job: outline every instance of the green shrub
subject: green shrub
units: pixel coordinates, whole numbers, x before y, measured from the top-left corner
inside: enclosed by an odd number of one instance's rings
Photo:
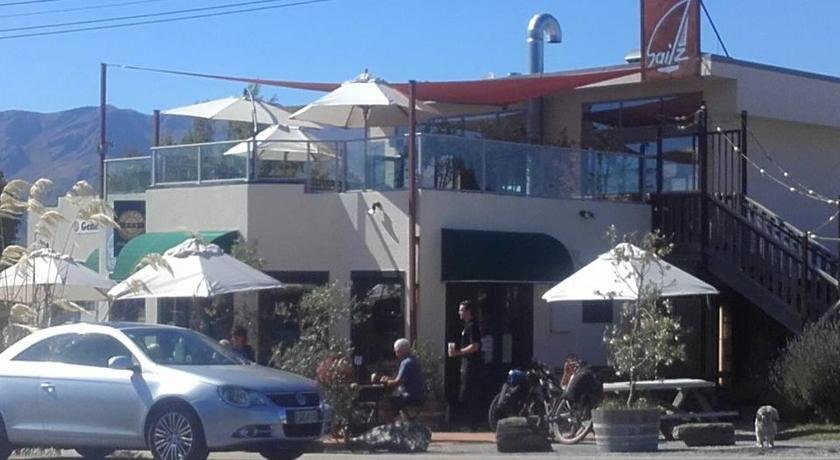
[[[444,401],[444,380],[442,370],[444,362],[442,354],[435,352],[433,347],[424,342],[420,342],[415,348],[415,354],[421,364],[423,374],[427,389],[427,397],[439,401]]]
[[[272,366],[302,375],[318,381],[322,385],[326,399],[334,408],[337,424],[344,424],[350,417],[355,391],[349,387],[353,379],[353,369],[352,364],[353,348],[349,340],[337,333],[335,325],[347,320],[358,322],[365,318],[360,305],[352,300],[346,291],[333,284],[315,288],[304,295],[299,304],[285,304],[278,309],[277,314],[283,320],[296,322],[300,328],[300,339],[290,346],[279,345],[275,350],[270,362]]]
[[[793,405],[800,409],[811,410],[824,420],[834,422],[840,422],[840,321],[831,321],[810,325],[798,336],[790,340],[773,366],[773,381],[781,393],[788,398]]]

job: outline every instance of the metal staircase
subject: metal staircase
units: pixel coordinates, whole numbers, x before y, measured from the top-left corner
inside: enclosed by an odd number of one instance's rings
[[[838,302],[838,259],[833,253],[759,203],[747,197],[746,190],[746,157],[746,117],[744,113],[741,130],[708,132],[699,141],[700,191],[684,193],[658,193],[651,197],[653,208],[653,225],[671,238],[674,244],[673,261],[701,275],[708,274],[750,301],[792,332],[799,332],[806,323],[819,319]],[[703,123],[700,132],[707,132]]]

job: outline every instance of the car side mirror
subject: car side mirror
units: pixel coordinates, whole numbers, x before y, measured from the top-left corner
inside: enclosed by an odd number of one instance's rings
[[[108,367],[112,369],[131,370],[135,372],[140,372],[140,366],[134,363],[133,359],[131,357],[123,355],[109,357],[108,363]]]

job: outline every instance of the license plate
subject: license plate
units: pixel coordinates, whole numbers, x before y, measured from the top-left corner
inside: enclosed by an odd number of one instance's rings
[[[298,424],[315,423],[320,421],[319,412],[316,410],[300,410],[291,412],[290,416],[290,422],[294,424]]]

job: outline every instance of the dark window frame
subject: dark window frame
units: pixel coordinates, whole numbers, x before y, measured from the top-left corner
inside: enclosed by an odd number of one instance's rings
[[[591,300],[587,301],[582,301],[582,323],[586,324],[601,323],[599,324],[613,323],[614,311],[614,305],[612,300]]]

